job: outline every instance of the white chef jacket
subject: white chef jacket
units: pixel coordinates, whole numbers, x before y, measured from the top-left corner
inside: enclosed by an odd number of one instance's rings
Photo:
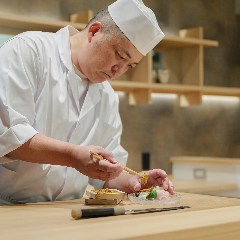
[[[75,72],[71,58],[70,43],[69,36],[76,34],[78,31],[69,25],[56,33],[26,32],[16,36],[0,47],[0,200],[10,203],[19,203],[73,199],[82,197],[88,182],[97,189],[102,188],[104,183],[103,181],[91,179],[72,168],[54,165],[30,163],[8,157],[8,153],[19,147],[38,133],[59,140],[83,146],[95,145],[110,150],[121,164],[126,164],[128,153],[120,146],[120,139],[122,131],[122,126],[118,108],[118,98],[108,82],[83,84],[82,80]]]

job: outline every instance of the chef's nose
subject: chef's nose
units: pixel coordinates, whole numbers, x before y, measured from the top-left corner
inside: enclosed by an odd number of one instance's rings
[[[122,75],[124,72],[124,66],[120,64],[116,65],[115,64],[112,68],[112,72],[113,70],[115,77],[117,75],[118,76]]]
[[[112,69],[115,73],[116,74],[118,75],[120,70],[119,66],[118,65],[114,65],[112,68]]]

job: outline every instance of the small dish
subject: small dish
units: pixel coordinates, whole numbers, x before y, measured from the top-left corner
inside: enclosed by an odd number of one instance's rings
[[[88,190],[87,189],[86,194],[89,198],[98,199],[124,199],[126,195],[126,193],[116,189],[108,189],[111,190],[116,191],[113,193],[107,193],[97,194],[95,191],[97,190]]]
[[[142,204],[170,204],[175,203],[179,201],[181,197],[181,195],[176,193],[173,195],[169,195],[169,197],[164,199],[159,200],[151,199],[153,200],[139,199],[140,198],[135,196],[135,193],[130,193],[132,194],[128,194],[128,197],[132,202]]]

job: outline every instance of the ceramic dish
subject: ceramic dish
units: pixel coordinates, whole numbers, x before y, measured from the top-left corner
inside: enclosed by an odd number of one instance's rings
[[[139,197],[137,197],[136,198],[135,193],[130,193],[132,194],[128,194],[128,197],[132,202],[142,204],[170,204],[178,202],[180,200],[181,196],[180,194],[169,195],[169,197],[165,199],[157,200],[153,200],[139,199]]]

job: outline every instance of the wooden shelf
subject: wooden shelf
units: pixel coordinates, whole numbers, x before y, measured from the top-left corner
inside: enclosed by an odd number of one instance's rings
[[[113,88],[117,91],[124,91],[129,93],[129,104],[133,105],[145,103],[151,103],[151,93],[172,93],[180,95],[180,106],[186,106],[200,104],[202,103],[202,95],[236,96],[240,97],[240,89],[236,88],[216,87],[204,86],[203,51],[204,47],[218,47],[218,41],[203,39],[203,27],[179,30],[179,36],[167,36],[152,50],[157,51],[164,52],[164,60],[163,65],[164,69],[170,69],[171,73],[171,78],[168,84],[153,83],[152,76],[152,56],[151,51],[147,56],[143,58],[139,65],[133,69],[131,69],[119,79],[110,82]],[[31,30],[38,31],[46,31],[55,32],[69,24],[80,31],[84,29],[87,23],[92,16],[92,11],[88,11],[82,13],[74,14],[70,17],[71,21],[62,21],[29,17],[5,13],[1,13],[0,18],[0,33],[12,34],[14,35],[22,32]],[[170,84],[180,81],[183,84]]]
[[[172,93],[179,94],[187,92],[195,92],[200,91],[203,89],[201,87],[197,86],[186,85],[172,84],[151,83],[140,82],[126,81],[120,81],[114,80],[110,82],[111,85],[115,91],[121,91],[130,92],[134,89],[146,89],[150,90],[155,93]]]
[[[22,33],[20,32],[27,31],[44,31],[55,32],[64,27],[68,25],[70,25],[79,30],[83,30],[86,25],[87,24],[69,22],[67,21],[61,21],[48,19],[44,19],[24,16],[5,13],[1,13],[0,16],[0,26],[4,29],[8,29],[15,34]],[[3,29],[2,33],[6,33]]]
[[[209,95],[226,96],[233,96],[240,97],[240,88],[226,87],[222,87],[208,86],[204,86],[203,90],[203,94],[205,95]]]
[[[122,81],[114,80],[110,82],[110,83],[114,90],[117,91],[131,92],[134,89],[146,89],[150,90],[154,93],[163,93],[182,94],[191,92],[193,93],[200,92],[204,95],[226,96],[233,96],[240,97],[240,88],[220,87],[205,86],[189,85],[172,84],[152,83],[139,82],[127,81]]]
[[[153,50],[156,51],[160,52],[170,50],[170,49],[183,48],[198,46],[209,47],[216,47],[219,45],[218,41],[202,39],[192,38],[186,38],[178,36],[165,36],[163,39]]]
[[[63,21],[47,19],[37,18],[18,15],[6,13],[1,13],[0,18],[0,27],[9,28],[19,29],[19,34],[22,29],[40,31],[50,31],[54,32],[65,26],[70,25],[77,29],[81,31],[85,28],[86,24],[69,21]],[[214,47],[218,46],[218,42],[213,40],[199,39],[186,37],[174,36],[165,36],[163,40],[154,48],[154,51],[160,51],[172,49],[177,48],[182,48],[201,45],[204,47]],[[91,11],[87,11],[87,13],[91,13]]]

